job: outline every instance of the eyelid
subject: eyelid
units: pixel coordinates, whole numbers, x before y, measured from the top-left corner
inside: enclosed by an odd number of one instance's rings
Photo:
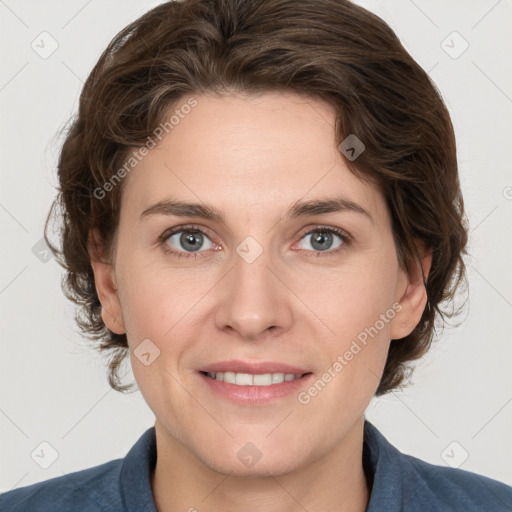
[[[164,241],[168,239],[172,235],[182,231],[197,231],[209,236],[210,236],[211,230],[203,226],[192,224],[186,224],[184,225],[176,226],[172,228],[166,229],[159,238],[160,240]]]
[[[326,231],[333,232],[339,236],[345,239],[351,239],[351,235],[346,231],[344,229],[333,226],[322,224],[318,225],[315,225],[309,228],[305,228],[304,232],[301,235],[301,239],[306,235],[310,234],[316,231]]]

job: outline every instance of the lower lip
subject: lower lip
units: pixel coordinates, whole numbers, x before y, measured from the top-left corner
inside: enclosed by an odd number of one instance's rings
[[[242,386],[228,383],[214,379],[202,373],[198,373],[213,392],[239,405],[265,405],[270,404],[299,391],[303,387],[312,379],[313,373],[307,374],[300,378],[268,386]]]

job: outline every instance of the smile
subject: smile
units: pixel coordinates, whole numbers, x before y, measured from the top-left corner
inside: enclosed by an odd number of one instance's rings
[[[240,406],[267,406],[285,399],[290,399],[306,386],[315,378],[313,372],[301,373],[286,373],[280,372],[258,373],[246,373],[227,371],[203,371],[197,373],[213,397],[219,398]]]
[[[234,384],[240,386],[270,386],[274,384],[279,384],[286,381],[290,381],[299,379],[305,374],[279,373],[251,374],[247,373],[237,373],[227,371],[229,372],[202,372],[209,377],[218,381],[223,381],[230,384]]]

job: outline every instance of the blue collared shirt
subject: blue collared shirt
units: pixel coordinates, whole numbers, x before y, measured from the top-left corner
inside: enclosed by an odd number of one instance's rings
[[[411,456],[402,453],[387,441],[374,425],[365,419],[364,428],[363,463],[371,491],[367,512],[439,512],[450,511],[473,512],[512,512],[512,487],[498,481],[463,470],[433,465]],[[150,478],[156,462],[156,446],[155,427],[150,427],[139,439],[123,459],[118,459],[93,467],[6,492],[0,495],[0,512],[157,512],[152,494]]]

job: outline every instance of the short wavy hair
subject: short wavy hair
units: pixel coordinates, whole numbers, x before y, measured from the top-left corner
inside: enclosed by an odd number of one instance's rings
[[[80,97],[78,112],[68,127],[58,161],[59,191],[45,222],[45,238],[57,261],[66,271],[61,284],[65,295],[77,304],[76,321],[81,330],[109,360],[108,382],[112,388],[124,392],[132,389],[120,381],[120,367],[129,350],[126,335],[112,332],[103,323],[88,247],[89,234],[97,228],[104,243],[105,255],[114,255],[123,181],[109,191],[107,199],[97,193],[123,165],[134,148],[142,148],[173,105],[191,94],[280,91],[303,95],[329,104],[336,111],[335,135],[340,144],[349,134],[356,134],[366,147],[355,161],[344,156],[349,169],[359,177],[377,184],[391,213],[394,240],[400,266],[408,271],[420,257],[416,241],[423,241],[432,251],[432,261],[428,279],[423,278],[428,300],[419,323],[407,338],[392,340],[376,397],[406,384],[413,368],[408,363],[423,356],[431,345],[439,318],[443,326],[454,313],[441,306],[453,304],[457,288],[467,279],[463,255],[466,251],[468,232],[458,174],[455,136],[449,113],[434,82],[407,52],[392,29],[378,16],[347,0],[186,0],[165,2],[140,17],[114,37],[87,78]],[[50,219],[58,220],[59,248],[48,237]]]

